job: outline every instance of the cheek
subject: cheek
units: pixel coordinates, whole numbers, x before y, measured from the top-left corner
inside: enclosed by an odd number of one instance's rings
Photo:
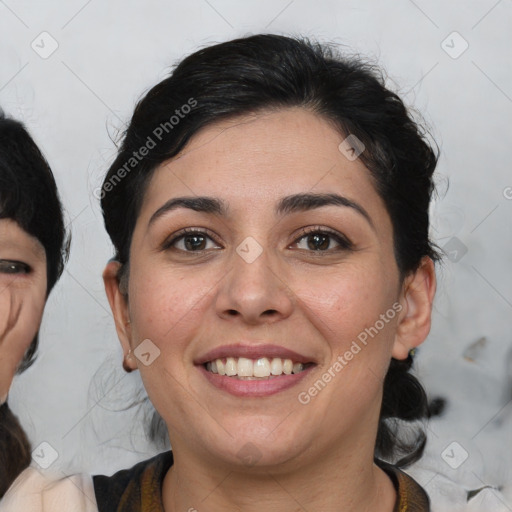
[[[18,364],[20,363],[27,349],[28,349],[40,327],[42,311],[41,313],[35,313],[30,315],[26,315],[22,318],[20,318],[20,328],[15,330],[13,334],[17,339],[19,345],[18,356]]]
[[[298,289],[310,322],[322,337],[329,352],[329,357],[325,360],[318,377],[322,382],[313,388],[304,390],[308,398],[314,399],[333,412],[328,416],[335,422],[340,421],[347,412],[336,407],[331,408],[333,404],[348,404],[352,410],[364,415],[369,404],[378,402],[382,385],[391,357],[398,313],[393,307],[396,300],[390,281],[378,264],[347,267],[328,278],[308,276],[308,283]]]
[[[17,289],[13,288],[5,291],[1,294],[0,306],[0,356],[2,360],[7,362],[8,366],[13,370],[20,364],[26,351],[32,342],[38,330],[40,325],[45,302],[45,297],[44,293],[37,289]]]
[[[380,319],[380,315],[384,314],[391,309],[391,314],[386,317],[387,321],[384,328],[378,323],[379,330],[383,336],[389,336],[392,331],[394,312],[392,308],[395,297],[391,290],[390,284],[378,266],[356,266],[328,275],[319,275],[316,279],[314,274],[310,274],[307,281],[295,286],[298,297],[310,314],[311,320],[329,342],[333,350],[342,350],[368,328],[372,326]]]
[[[193,271],[188,271],[186,276],[176,272],[166,271],[159,271],[158,276],[150,275],[141,272],[130,276],[130,315],[132,320],[134,344],[148,338],[162,350],[175,351],[179,349],[181,345],[180,340],[188,338],[194,327],[200,325],[200,319],[203,315],[203,303],[211,286],[207,286],[204,279],[194,275]]]
[[[395,298],[389,286],[379,273],[368,272],[356,273],[326,280],[322,286],[304,288],[300,293],[311,323],[322,337],[329,352],[329,357],[324,362],[315,380],[310,387],[302,389],[299,398],[301,404],[313,403],[319,410],[325,410],[324,423],[333,432],[339,432],[340,425],[349,424],[357,418],[367,417],[368,421],[378,412],[383,381],[390,361],[398,313],[393,307]]]
[[[23,344],[26,350],[34,338],[40,327],[44,310],[46,300],[45,291],[39,290],[39,293],[34,293],[34,296],[26,299],[26,304],[23,309],[19,322],[19,337],[21,344]]]

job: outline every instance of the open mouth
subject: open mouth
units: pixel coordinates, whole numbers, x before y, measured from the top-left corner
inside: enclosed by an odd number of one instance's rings
[[[203,365],[206,370],[211,373],[234,378],[240,380],[266,380],[285,375],[297,374],[302,372],[315,363],[306,363],[296,362],[291,359],[286,359],[277,357],[271,358],[264,357],[256,359],[251,359],[243,357],[227,357],[225,358],[218,358],[207,362]]]

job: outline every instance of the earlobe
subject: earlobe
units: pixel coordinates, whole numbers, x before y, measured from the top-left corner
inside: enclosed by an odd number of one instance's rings
[[[136,367],[136,365],[133,359],[133,357],[131,349],[130,349],[127,354],[124,355],[123,361],[122,366],[123,364],[123,368],[127,373],[131,373]]]
[[[111,308],[115,323],[117,333],[124,352],[126,354],[131,355],[131,328],[128,305],[126,295],[121,292],[118,275],[121,264],[116,261],[109,261],[104,270],[103,277],[106,294]],[[125,356],[123,367],[133,370],[137,368],[134,358]]]
[[[395,340],[392,353],[393,358],[401,360],[406,359],[411,349],[418,347],[426,338],[430,331],[433,302],[436,288],[436,279],[433,259],[424,256],[419,268],[405,279],[401,300],[403,311],[399,318]]]

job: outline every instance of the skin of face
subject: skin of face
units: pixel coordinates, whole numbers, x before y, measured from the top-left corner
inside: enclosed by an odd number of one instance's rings
[[[428,336],[435,286],[433,262],[425,257],[418,271],[400,282],[393,247],[393,227],[384,203],[375,190],[370,173],[360,159],[350,160],[338,147],[345,137],[327,120],[307,110],[296,108],[249,115],[207,126],[197,133],[178,156],[158,167],[149,182],[132,237],[127,301],[119,289],[115,275],[120,265],[111,261],[104,271],[106,289],[116,320],[116,327],[130,367],[139,369],[150,399],[167,424],[177,471],[204,475],[216,471],[217,479],[211,478],[212,488],[231,472],[286,477],[291,474],[303,476],[304,489],[318,489],[321,483],[311,481],[312,470],[332,478],[344,468],[362,472],[372,465],[384,378],[392,357],[402,359]],[[242,342],[249,344],[274,344],[293,350],[313,361],[315,365],[298,384],[267,397],[238,397],[212,386],[193,362],[213,348]],[[278,215],[274,209],[282,197],[304,193],[341,195],[363,208],[370,220],[354,207],[330,205]],[[185,196],[209,196],[223,201],[229,207],[227,217],[180,208],[150,218],[170,199]],[[381,315],[394,309],[396,313],[374,337],[337,372],[332,369],[365,329],[375,325]],[[199,253],[182,239],[171,242],[186,227],[202,232]],[[331,369],[331,380],[306,404],[299,402],[299,393],[306,392]],[[142,341],[150,339],[154,360],[147,365],[133,353]],[[249,263],[237,250],[248,237],[261,254]],[[350,248],[342,245],[325,231],[349,240]],[[248,466],[242,455],[249,451],[256,463]],[[305,227],[321,237],[315,246],[314,235],[303,233]]]
[[[16,371],[39,328],[46,299],[47,283],[45,250],[38,240],[25,232],[16,222],[10,219],[0,219],[0,403],[4,402],[6,398]]]

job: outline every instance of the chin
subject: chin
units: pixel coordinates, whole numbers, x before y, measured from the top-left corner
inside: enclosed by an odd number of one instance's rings
[[[216,438],[201,436],[209,441],[208,450],[213,456],[229,466],[234,466],[240,469],[250,469],[257,472],[258,468],[268,470],[273,467],[284,465],[297,457],[304,452],[304,448],[307,443],[301,441],[299,434],[292,429],[282,429],[277,432],[277,428],[282,419],[270,418],[258,419],[245,417],[240,420],[222,424],[227,430],[221,430]],[[234,434],[230,435],[226,432]]]
[[[242,472],[249,471],[257,473],[260,472],[276,471],[277,466],[282,469],[300,454],[296,445],[292,446],[288,445],[272,446],[257,444],[250,440],[244,441],[238,440],[236,444],[232,444],[230,451],[227,455],[225,450],[221,450],[224,455],[224,463],[234,469]]]

